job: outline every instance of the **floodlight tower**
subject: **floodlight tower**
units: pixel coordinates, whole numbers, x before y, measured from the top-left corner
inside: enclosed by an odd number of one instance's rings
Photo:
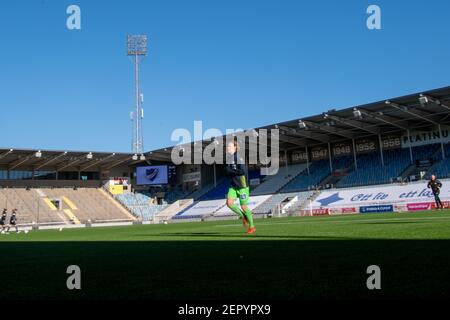
[[[139,66],[142,61],[147,54],[148,50],[148,40],[146,35],[127,35],[127,53],[133,60],[135,71],[135,95],[136,103],[135,110],[131,112],[131,120],[133,121],[132,140],[132,152],[143,157],[143,129],[142,124],[144,115],[143,106],[143,95],[140,91]]]

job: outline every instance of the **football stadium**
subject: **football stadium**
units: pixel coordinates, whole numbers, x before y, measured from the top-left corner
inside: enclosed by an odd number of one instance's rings
[[[143,98],[139,82],[145,80],[143,57],[151,54],[147,52],[147,36],[127,35],[127,55],[132,58],[135,95],[132,116],[132,149],[125,153],[122,148],[106,151],[85,150],[71,151],[62,143],[60,150],[43,148],[18,148],[2,138],[0,152],[0,208],[3,212],[0,234],[1,275],[15,274],[0,283],[0,299],[149,299],[157,301],[251,301],[338,299],[446,299],[450,296],[450,87],[425,88],[400,96],[385,95],[381,100],[331,109],[324,107],[307,116],[300,108],[295,119],[285,119],[281,106],[274,106],[272,118],[283,120],[238,131],[232,134],[215,135],[165,147],[144,149],[143,140]],[[234,143],[234,156],[242,154],[242,173],[230,173],[230,163],[220,160],[230,153],[230,137]],[[256,145],[268,152],[266,162],[261,152],[251,161],[252,148]],[[195,158],[198,154],[221,155],[213,162]],[[232,187],[237,175],[244,187]],[[157,137],[157,131],[148,126],[147,130]],[[52,138],[59,134],[46,128]],[[230,197],[230,189],[237,191]]]
[[[11,265],[22,275],[33,261],[39,261],[44,272],[21,277],[9,286],[2,286],[2,295],[26,298],[33,292],[44,298],[69,297],[94,298],[100,295],[105,298],[206,299],[213,297],[232,298],[300,298],[363,297],[447,297],[448,283],[440,281],[450,275],[448,245],[450,221],[450,142],[450,87],[448,87],[340,110],[330,110],[314,116],[276,124],[255,130],[278,128],[280,132],[279,171],[275,174],[263,176],[259,166],[249,166],[248,176],[252,195],[249,206],[253,212],[258,230],[252,235],[245,234],[237,215],[226,206],[225,199],[229,184],[220,165],[176,165],[171,162],[172,147],[145,152],[143,162],[133,154],[0,149],[1,180],[0,201],[4,208],[17,208],[19,233],[3,231],[0,238],[5,263],[1,267],[5,273]],[[73,262],[80,264],[86,272],[86,289],[68,295],[64,280],[49,286],[43,284],[49,276]],[[365,268],[375,262],[389,270],[388,287],[376,295],[365,287]],[[442,183],[441,194],[444,209],[437,210],[432,191],[426,186],[431,174],[437,175]],[[239,270],[248,270],[256,280],[252,286],[241,287],[247,275]],[[102,292],[111,279],[122,279],[106,292]],[[133,269],[131,279],[120,271]],[[151,278],[154,285],[147,287],[147,281]],[[105,278],[97,277],[101,269]]]

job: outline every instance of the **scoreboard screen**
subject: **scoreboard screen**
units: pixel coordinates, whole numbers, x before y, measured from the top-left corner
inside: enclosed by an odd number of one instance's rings
[[[168,165],[162,165],[160,166],[145,166],[136,168],[136,185],[162,185],[168,183]]]

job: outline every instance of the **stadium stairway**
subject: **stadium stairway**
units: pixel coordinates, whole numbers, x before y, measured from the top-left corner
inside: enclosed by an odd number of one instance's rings
[[[306,164],[298,164],[292,165],[286,167],[280,167],[278,173],[271,176],[267,176],[266,180],[252,190],[251,194],[255,195],[274,194],[278,192],[290,182],[306,170]]]
[[[309,167],[309,174],[306,169],[300,173],[295,177],[288,182],[279,192],[296,192],[308,190],[315,188],[325,179],[330,176],[330,171],[329,164],[328,160],[319,160],[311,163]]]
[[[113,204],[116,207],[121,211],[122,211],[124,215],[126,215],[130,220],[134,220],[137,218],[124,206],[110,193],[101,188],[99,189],[98,189],[100,193],[104,194]]]
[[[179,212],[187,208],[193,204],[194,203],[193,199],[182,199],[184,200],[179,200],[175,202],[154,216],[154,222],[158,223],[167,221],[169,220],[175,215]]]
[[[279,207],[283,202],[289,201],[297,195],[297,193],[278,193],[280,194],[275,194],[261,204],[257,207],[253,209],[253,213],[256,214],[265,214],[272,213],[275,207]]]
[[[287,214],[294,214],[302,210],[308,206],[310,202],[314,202],[317,197],[321,194],[321,190],[313,190],[315,191],[308,192],[304,192],[301,199],[299,199],[289,207],[286,211]]]

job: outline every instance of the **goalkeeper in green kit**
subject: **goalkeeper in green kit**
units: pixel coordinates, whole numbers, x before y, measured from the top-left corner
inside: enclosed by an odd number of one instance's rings
[[[247,169],[243,160],[238,155],[238,144],[235,140],[228,143],[227,148],[226,175],[230,180],[230,185],[227,196],[227,205],[234,213],[238,214],[243,221],[244,227],[249,227],[246,233],[251,234],[255,233],[256,229],[254,225],[252,213],[248,207],[250,191],[249,190],[249,186],[247,182]],[[235,203],[235,199],[239,199],[240,207]]]

